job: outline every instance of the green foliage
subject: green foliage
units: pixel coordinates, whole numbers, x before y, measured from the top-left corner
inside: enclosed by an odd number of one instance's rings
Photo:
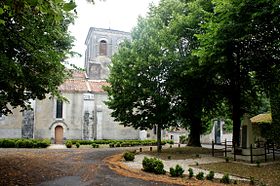
[[[256,166],[259,167],[260,167],[260,160],[257,160],[256,162]]]
[[[230,184],[230,181],[229,174],[224,174],[220,181],[222,183],[226,184]]]
[[[99,148],[99,144],[93,143],[91,144],[93,148]]]
[[[255,178],[250,176],[250,185],[255,185]]]
[[[78,143],[81,145],[91,145],[92,143],[99,144],[109,144],[110,147],[118,147],[123,146],[121,147],[136,146],[150,146],[157,145],[157,141],[155,140],[70,140],[74,146],[77,142]],[[170,140],[162,140],[161,143],[161,145],[164,145],[169,142],[169,143],[173,141]]]
[[[188,137],[185,135],[181,135],[179,138],[180,143],[182,144],[186,144],[188,141]]]
[[[189,174],[189,178],[192,178],[194,175],[193,169],[191,168],[188,169]]]
[[[0,139],[0,148],[45,148],[49,146],[51,142],[47,139]]]
[[[171,167],[170,169],[170,173],[172,177],[182,177],[184,172],[184,170],[181,166],[177,164],[175,168]]]
[[[71,140],[67,140],[65,144],[67,148],[72,148],[72,141]]]
[[[125,152],[123,156],[126,162],[127,161],[133,161],[135,158],[135,154],[132,152],[128,152],[130,151],[126,152]]]
[[[9,1],[5,0],[0,2],[0,52],[0,72],[1,76],[0,85],[0,112],[6,114],[10,112],[11,107],[21,106],[24,110],[30,107],[29,99],[44,99],[48,93],[55,96],[61,97],[57,87],[60,85],[69,74],[62,63],[68,56],[73,54],[71,50],[74,39],[70,35],[68,31],[68,27],[74,20],[74,11],[75,5],[72,1],[70,2],[62,0],[58,1],[54,0],[45,1],[39,0],[33,0]],[[8,108],[8,103],[12,106]]]
[[[227,163],[229,162],[229,157],[225,157],[226,164]]]
[[[204,173],[203,172],[199,172],[196,176],[196,179],[200,180],[204,180]]]
[[[76,147],[79,148],[80,147],[80,143],[76,142],[78,143],[75,143]]]
[[[25,139],[21,139],[23,140],[17,140],[15,144],[16,147],[19,148],[32,148],[33,146],[33,142],[29,140]]]
[[[207,181],[208,180],[211,180],[211,182],[214,178],[214,174],[215,176],[214,171],[210,171],[206,176]]]
[[[143,161],[142,162],[143,169],[144,171],[153,173],[158,174],[165,174],[164,165],[161,160],[160,160],[156,158],[150,158],[144,157]]]

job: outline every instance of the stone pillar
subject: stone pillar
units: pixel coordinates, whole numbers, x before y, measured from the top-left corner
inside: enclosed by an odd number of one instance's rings
[[[222,130],[221,120],[220,119],[216,119],[215,121],[214,119],[214,132],[215,130],[214,134],[214,138],[215,144],[221,144]]]
[[[87,111],[84,112],[84,116],[83,131],[83,138],[84,140],[88,140],[89,138],[89,112]]]
[[[34,122],[34,111],[32,110],[25,110],[23,113],[22,130],[22,138],[33,138],[33,134]]]
[[[96,120],[97,118],[96,123],[96,139],[102,139],[102,129],[103,115],[101,107],[99,108],[98,106],[97,109],[96,118],[97,116]]]

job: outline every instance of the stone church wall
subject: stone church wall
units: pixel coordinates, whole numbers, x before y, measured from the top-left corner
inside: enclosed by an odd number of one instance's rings
[[[125,127],[114,121],[114,120],[111,116],[111,110],[105,105],[104,100],[105,102],[108,98],[106,94],[96,94],[96,106],[97,124],[97,128],[96,130],[98,135],[97,136],[97,140],[98,138],[105,139],[138,139],[140,138],[139,134],[139,130],[135,130],[134,128],[129,127]],[[98,118],[101,117],[103,118]]]
[[[16,108],[12,110],[13,114],[10,114],[7,116],[2,115],[2,117],[0,117],[0,138],[21,138],[22,136],[22,125],[23,115],[21,111],[20,113],[20,108]]]

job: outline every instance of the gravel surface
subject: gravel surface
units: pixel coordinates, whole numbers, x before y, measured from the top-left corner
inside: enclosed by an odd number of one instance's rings
[[[37,185],[44,186],[53,185],[58,186],[62,185],[73,186],[82,185],[80,186],[93,185],[105,185],[123,186],[132,185],[136,186],[169,185],[161,182],[149,181],[122,176],[117,174],[108,167],[103,160],[106,157],[123,152],[125,149],[120,148],[114,149],[109,148],[107,149],[0,149],[0,185],[6,186],[13,185],[23,186],[28,185]]]

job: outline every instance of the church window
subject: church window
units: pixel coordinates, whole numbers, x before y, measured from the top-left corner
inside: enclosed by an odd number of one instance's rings
[[[99,46],[99,54],[102,56],[106,56],[107,54],[107,42],[105,40],[101,40]]]
[[[56,107],[56,118],[62,118],[63,116],[63,102],[59,100],[57,100]]]

